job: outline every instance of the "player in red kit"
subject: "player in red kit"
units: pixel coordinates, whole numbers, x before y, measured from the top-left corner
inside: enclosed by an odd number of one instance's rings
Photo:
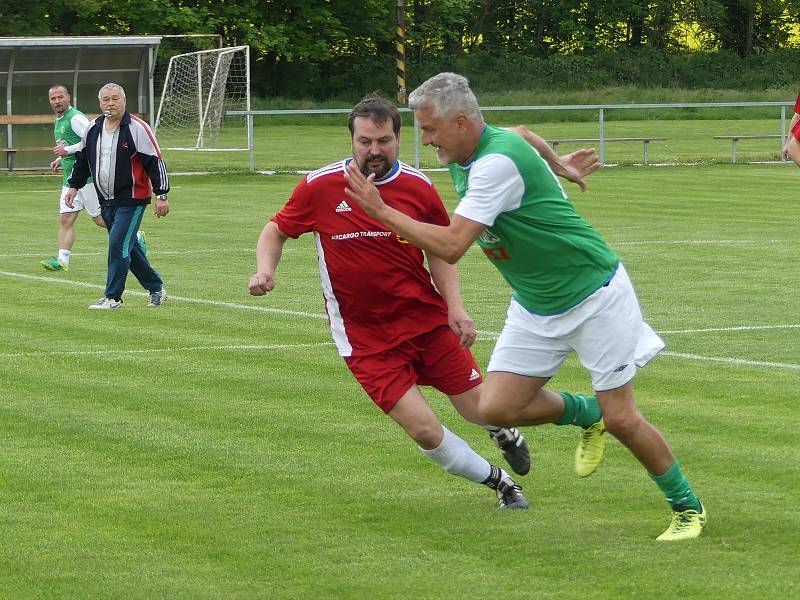
[[[482,377],[469,348],[477,336],[474,323],[464,309],[456,268],[435,256],[425,254],[367,215],[360,206],[349,201],[344,191],[346,166],[353,160],[365,175],[372,174],[386,201],[414,218],[446,226],[450,220],[439,195],[425,175],[398,160],[401,117],[395,106],[381,97],[367,97],[352,110],[349,121],[354,156],[308,174],[295,189],[287,203],[265,226],[257,244],[257,272],[249,282],[250,294],[261,296],[275,288],[275,272],[286,240],[312,231],[315,239],[326,311],[334,341],[347,366],[375,404],[406,431],[425,455],[450,473],[495,489],[500,508],[523,509],[529,504],[511,476],[476,453],[464,440],[443,426],[421,393],[419,385],[430,385],[445,393],[463,418],[485,428],[516,473],[525,474],[530,470],[530,456],[527,444],[518,429],[493,427],[480,421],[478,410]],[[430,272],[423,265],[427,257]]]

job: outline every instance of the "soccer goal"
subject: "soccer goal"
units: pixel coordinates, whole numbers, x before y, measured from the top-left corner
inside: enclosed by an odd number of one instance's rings
[[[215,151],[247,151],[250,145],[247,117],[226,115],[227,111],[250,111],[250,99],[249,46],[237,46],[191,52],[174,56],[170,58],[160,100],[155,126],[161,147],[172,150]]]

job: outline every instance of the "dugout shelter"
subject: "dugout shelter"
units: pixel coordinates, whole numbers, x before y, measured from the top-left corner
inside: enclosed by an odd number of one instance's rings
[[[73,105],[91,118],[99,112],[97,94],[102,85],[111,81],[122,85],[126,92],[128,110],[141,116],[152,125],[155,116],[153,76],[157,53],[161,38],[157,36],[134,36],[130,37],[33,37],[0,38],[0,96],[5,102],[4,110],[0,110],[0,161],[4,154],[6,171],[46,168],[52,159],[54,117],[47,98],[48,89],[55,84],[64,84],[69,88]]]

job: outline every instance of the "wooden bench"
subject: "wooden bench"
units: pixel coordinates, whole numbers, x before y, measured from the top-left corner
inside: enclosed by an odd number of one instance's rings
[[[55,117],[53,113],[44,115],[16,115],[0,114],[0,126],[29,125],[47,124],[54,125]],[[51,152],[55,143],[50,146],[28,146],[24,147],[15,145],[6,147],[0,147],[0,152],[5,152],[7,161],[7,169],[9,175],[13,173],[15,155],[19,152],[42,152],[46,151]],[[86,117],[90,120],[95,119],[100,114],[88,114],[87,112]],[[146,121],[148,115],[144,113],[134,113]]]
[[[663,137],[626,137],[624,138],[604,138],[603,142],[639,142],[643,143],[643,164],[648,165],[648,146],[651,141],[663,141],[667,139]],[[576,138],[572,139],[568,139],[546,140],[556,152],[559,144],[564,143],[592,143],[602,141],[598,138]]]
[[[5,125],[18,125],[53,124],[56,117],[52,114],[48,115],[0,115],[0,126]],[[49,146],[13,146],[0,148],[0,152],[5,152],[7,161],[7,169],[9,175],[13,173],[15,156],[19,152],[42,152],[47,151],[52,152],[53,145]]]
[[[42,146],[40,147],[18,147],[14,148],[6,147],[0,147],[0,152],[5,152],[7,159],[7,166],[8,174],[13,174],[15,155],[19,152],[42,152],[47,151],[52,152],[53,146]]]
[[[721,135],[713,136],[713,139],[723,139],[731,140],[732,144],[732,163],[736,163],[736,153],[737,143],[739,140],[754,139],[763,139],[782,138],[781,134],[766,134],[762,135]]]

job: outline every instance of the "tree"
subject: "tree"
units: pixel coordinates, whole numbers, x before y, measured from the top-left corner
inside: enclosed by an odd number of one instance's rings
[[[44,0],[4,0],[0,4],[0,36],[14,36],[25,35],[38,36],[49,35],[51,32],[47,18],[48,6],[51,3]]]
[[[719,48],[733,51],[742,57],[757,53],[773,51],[781,48],[786,44],[790,33],[789,11],[798,4],[791,0],[730,0],[726,1],[710,0],[696,0],[689,3],[688,13],[701,27],[712,35],[714,45]]]

